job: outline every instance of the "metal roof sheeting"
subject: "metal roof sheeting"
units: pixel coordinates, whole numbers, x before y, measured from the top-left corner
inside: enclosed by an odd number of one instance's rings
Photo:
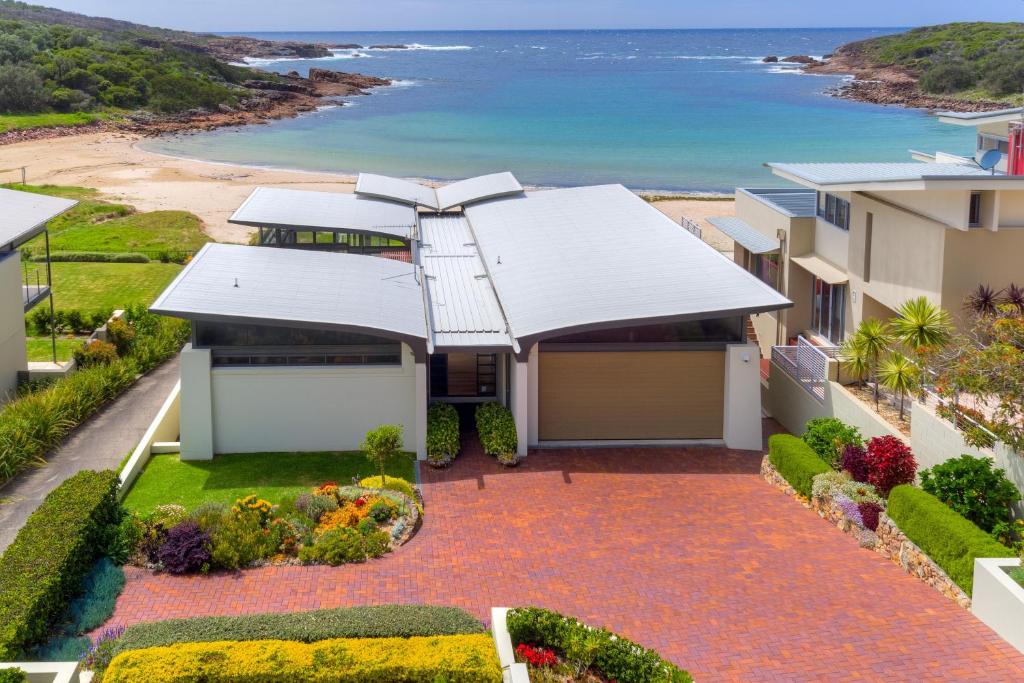
[[[816,215],[817,205],[817,194],[814,190],[798,189],[758,189],[744,188],[740,191],[745,192],[783,214],[792,217],[812,217]]]
[[[359,173],[355,189],[356,194],[397,201],[414,206],[422,206],[434,209],[439,209],[436,192],[433,188],[429,187],[407,180],[380,175],[364,173]]]
[[[502,347],[507,349],[513,346],[503,314],[480,257],[468,222],[460,213],[421,217],[421,244],[419,252],[425,276],[430,322],[435,348],[452,347]]]
[[[16,247],[42,231],[48,221],[75,206],[78,202],[74,200],[28,192],[0,188],[0,245]]]
[[[714,317],[790,307],[790,301],[727,259],[620,184],[533,192],[468,207],[466,212],[511,328],[518,340],[571,329]]]
[[[750,252],[756,254],[763,254],[778,251],[781,246],[781,241],[763,234],[744,221],[735,217],[708,217],[709,222],[725,234]]]
[[[274,188],[257,187],[227,222],[256,227],[279,227],[300,230],[323,230],[382,235],[409,239],[416,224],[416,210],[410,206],[349,194]]]
[[[917,181],[933,179],[971,178],[980,176],[987,177],[992,174],[974,165],[947,163],[900,162],[896,163],[771,163],[766,165],[776,172],[796,177],[814,185],[822,186],[880,182]]]
[[[842,269],[834,265],[816,253],[811,252],[800,256],[792,257],[791,261],[827,283],[834,285],[847,283],[849,279],[848,274]]]
[[[468,179],[439,188],[436,192],[439,208],[443,210],[499,197],[522,193],[523,189],[517,179],[509,172],[503,172]]]
[[[388,259],[351,254],[209,243],[205,246],[150,307],[154,312],[193,319],[216,319],[255,323],[310,324],[368,331],[410,340],[426,340],[426,327],[421,290],[411,265]]]

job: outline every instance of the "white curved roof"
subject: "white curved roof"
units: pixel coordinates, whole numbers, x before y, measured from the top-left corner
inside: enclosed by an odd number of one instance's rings
[[[416,211],[411,206],[350,194],[262,187],[257,187],[227,222],[255,227],[281,227],[303,230],[323,230],[385,235],[409,239],[416,223]]]
[[[342,253],[208,243],[150,307],[156,313],[194,319],[217,319],[236,322],[291,324],[311,324],[389,333],[401,339],[426,340],[426,324],[421,290],[412,265],[389,259]]]
[[[28,192],[0,188],[0,247],[16,247],[42,231],[48,221],[79,203],[74,200]]]
[[[541,191],[467,207],[466,212],[516,340],[562,331],[727,316],[784,308],[792,305],[787,299],[688,232],[620,184]]]
[[[433,188],[406,180],[387,176],[365,173],[359,173],[355,189],[355,194],[401,202],[413,206],[418,205],[434,209],[439,209],[436,192]]]

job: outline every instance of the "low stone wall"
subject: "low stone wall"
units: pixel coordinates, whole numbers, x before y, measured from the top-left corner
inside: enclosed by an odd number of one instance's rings
[[[966,609],[971,608],[971,598],[933,561],[901,531],[894,521],[883,512],[880,516],[877,532],[878,542],[874,549],[901,566],[908,572],[934,588],[943,595]]]
[[[879,516],[879,522],[876,533],[864,528],[851,521],[831,498],[816,497],[809,500],[796,492],[793,488],[774,468],[767,455],[762,459],[761,472],[766,481],[799,501],[805,508],[812,509],[843,532],[853,536],[861,547],[871,549],[888,558],[942,594],[966,609],[971,609],[971,600],[961,588],[955,584],[949,576],[901,531],[894,521],[883,512]]]

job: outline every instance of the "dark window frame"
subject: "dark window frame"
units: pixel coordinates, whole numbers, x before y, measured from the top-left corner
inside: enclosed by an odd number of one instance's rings
[[[828,223],[845,231],[849,231],[850,225],[851,210],[849,201],[832,194],[819,192],[819,197],[817,215]]]
[[[973,228],[982,226],[982,209],[983,193],[979,191],[970,192],[968,225]]]

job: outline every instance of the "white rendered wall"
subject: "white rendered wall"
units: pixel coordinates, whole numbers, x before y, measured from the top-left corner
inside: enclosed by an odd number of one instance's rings
[[[534,344],[529,353],[528,362],[528,418],[527,433],[529,446],[537,446],[539,442],[539,344]]]
[[[397,424],[403,427],[404,449],[419,450],[416,366],[411,349],[403,344],[401,367],[236,367],[214,368],[210,374],[212,381],[213,449],[215,453],[286,452],[357,450],[367,431],[383,424]],[[422,380],[425,399],[425,366]]]
[[[998,558],[976,558],[973,575],[973,589],[971,610],[974,615],[1019,651],[1024,653],[1024,588],[1018,584],[1004,571],[1003,567],[1021,566],[1021,559]]]
[[[20,256],[19,252],[12,252],[0,260],[0,403],[12,397],[16,389],[18,372],[27,370],[27,357],[24,321],[24,306],[21,277]]]
[[[181,352],[180,363],[181,404],[180,413],[180,457],[184,460],[200,460],[211,459],[214,453],[212,417],[211,365],[209,349],[193,349],[191,344],[187,344]]]
[[[425,460],[427,456],[426,436],[427,430],[428,388],[428,375],[426,363],[415,363],[415,387],[414,408],[415,412],[414,449],[418,460]]]
[[[521,456],[527,456],[529,436],[529,367],[528,362],[520,362],[513,357],[511,371],[511,407],[516,425],[517,437],[517,453]]]
[[[762,435],[760,373],[759,364],[760,357],[758,347],[753,344],[733,344],[726,347],[723,437],[726,446],[731,449],[752,450],[762,450],[763,444]]]

